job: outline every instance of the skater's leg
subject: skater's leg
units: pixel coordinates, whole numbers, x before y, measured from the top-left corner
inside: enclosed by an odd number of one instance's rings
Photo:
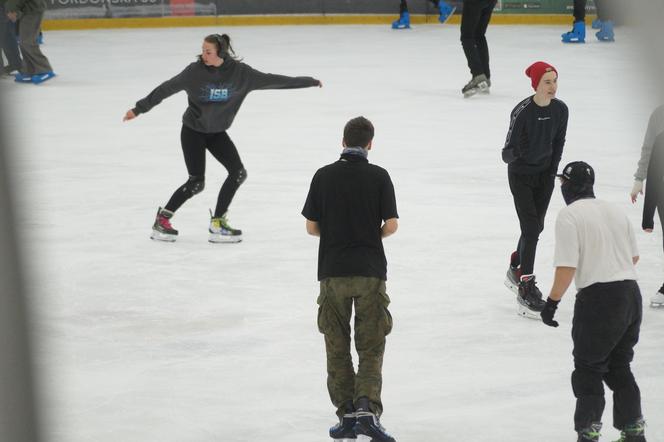
[[[609,361],[609,372],[604,375],[604,380],[609,388],[613,391],[613,426],[622,431],[627,425],[636,423],[642,416],[640,391],[632,372],[630,365],[634,355],[634,347],[638,341],[642,316],[642,301],[640,291],[636,282],[631,281],[622,285],[627,285],[617,296],[623,296],[632,301],[626,306],[627,318],[632,320],[622,337],[611,353]]]
[[[480,54],[477,46],[476,35],[476,31],[480,22],[482,10],[482,0],[466,0],[464,3],[461,22],[461,42],[464,53],[466,57],[468,66],[473,77],[484,74],[484,68]]]
[[[53,70],[47,57],[42,52],[37,43],[37,38],[42,21],[44,13],[43,11],[38,13],[30,13],[23,15],[20,19],[19,33],[20,35],[20,47],[25,63],[25,72],[21,72],[27,75],[31,75],[50,72]]]
[[[232,201],[235,194],[240,186],[247,178],[247,172],[244,168],[238,152],[233,142],[226,132],[212,135],[208,148],[213,156],[227,169],[228,175],[219,192],[214,217],[220,217],[224,215]]]
[[[492,14],[493,10],[495,7],[497,0],[489,0],[483,8],[481,12],[479,21],[475,33],[475,39],[478,53],[482,66],[482,70],[486,77],[490,79],[491,75],[489,61],[489,50],[486,37],[486,33]]]
[[[190,178],[181,186],[176,190],[164,208],[174,213],[190,198],[203,190],[205,182],[205,135],[183,126],[181,132],[181,144],[187,170]]]
[[[400,0],[400,17],[404,12],[408,12],[408,7],[407,0]]]
[[[352,311],[352,282],[350,277],[341,277],[339,278],[326,278],[320,282],[320,295],[318,299],[318,327],[320,332],[324,334],[327,358],[327,386],[331,401],[337,408],[337,415],[342,418],[347,409],[347,405],[354,401],[355,374],[350,351],[351,338],[350,333],[350,322]]]
[[[353,291],[355,298],[355,344],[359,359],[358,368],[355,385],[355,399],[365,397],[369,399],[371,411],[380,417],[383,409],[381,397],[382,385],[382,367],[386,338],[392,328],[392,318],[387,308],[390,301],[385,289],[385,282],[376,278],[356,277],[353,284]]]
[[[536,250],[540,229],[540,219],[535,200],[533,180],[537,179],[534,176],[509,173],[509,183],[520,224],[521,236],[519,242],[519,246],[518,253],[520,260],[522,275],[528,275],[533,273]]]
[[[585,20],[586,10],[586,6],[587,0],[574,0],[574,6],[573,10],[574,20],[576,22],[580,22],[578,21],[584,22]]]

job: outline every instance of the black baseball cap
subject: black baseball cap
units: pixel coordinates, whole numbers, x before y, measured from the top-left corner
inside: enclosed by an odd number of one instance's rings
[[[585,162],[581,161],[575,161],[567,164],[563,169],[562,173],[555,176],[571,181],[572,183],[584,185],[586,184],[593,185],[595,180],[595,176],[593,168]]]

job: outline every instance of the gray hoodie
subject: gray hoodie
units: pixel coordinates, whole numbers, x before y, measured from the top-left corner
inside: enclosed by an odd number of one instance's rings
[[[193,62],[179,74],[155,88],[148,96],[138,101],[133,111],[137,115],[147,112],[166,98],[184,89],[188,96],[189,105],[183,116],[183,124],[196,131],[204,133],[216,133],[225,131],[230,127],[242,103],[249,92],[262,89],[292,89],[319,86],[319,81],[311,77],[292,77],[263,73],[227,56],[220,67],[207,66],[201,61]]]
[[[641,151],[641,155],[638,164],[637,170],[634,175],[636,180],[642,181],[646,180],[648,167],[655,140],[664,130],[664,106],[661,106],[654,110],[649,120]]]

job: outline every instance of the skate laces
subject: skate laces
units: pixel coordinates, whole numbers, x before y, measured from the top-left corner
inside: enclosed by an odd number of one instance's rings
[[[166,229],[173,229],[172,224],[171,226],[170,220],[163,215],[159,215],[158,218],[158,224],[162,227]]]

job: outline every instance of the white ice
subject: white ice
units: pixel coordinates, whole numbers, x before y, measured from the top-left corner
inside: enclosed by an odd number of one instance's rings
[[[492,26],[488,32],[493,68],[491,95],[463,99],[460,90],[469,77],[456,25],[421,25],[409,31],[393,31],[387,26],[334,26],[199,28],[46,32],[44,49],[59,77],[39,86],[2,82],[10,109],[14,184],[32,298],[34,336],[46,440],[56,442],[325,441],[336,416],[327,396],[324,343],[316,327],[316,276],[317,240],[306,235],[300,212],[314,171],[339,157],[343,124],[361,114],[375,122],[376,136],[369,160],[390,170],[396,188],[401,229],[385,242],[394,330],[388,339],[384,365],[384,426],[402,442],[474,441],[573,441],[572,344],[570,334],[574,293],[571,289],[560,305],[557,330],[517,316],[515,298],[502,284],[509,254],[517,242],[518,225],[500,155],[513,105],[533,92],[523,70],[534,60],[547,60],[560,70],[559,96],[571,109],[563,162],[585,159],[596,168],[596,194],[621,206],[634,224],[642,257],[638,270],[646,308],[633,368],[642,392],[649,441],[664,441],[664,311],[646,307],[663,280],[661,228],[649,236],[641,231],[642,196],[634,206],[627,199],[649,115],[657,103],[649,95],[635,36],[629,29],[618,28],[616,44],[601,44],[590,34],[586,45],[566,46],[560,43],[561,26]],[[245,241],[234,246],[207,243],[208,211],[227,172],[209,156],[206,190],[181,208],[173,221],[181,236],[173,245],[148,239],[156,210],[187,177],[178,140],[186,96],[180,93],[134,121],[121,123],[124,113],[161,82],[181,71],[195,57],[206,33],[228,31],[245,62],[264,72],[320,77],[324,88],[252,92],[229,131],[249,173],[231,206],[230,221],[245,232]],[[564,204],[556,188],[538,250],[536,269],[541,289],[547,294],[552,280],[553,219]],[[611,427],[611,396],[608,390],[602,441],[616,439],[619,433]]]

